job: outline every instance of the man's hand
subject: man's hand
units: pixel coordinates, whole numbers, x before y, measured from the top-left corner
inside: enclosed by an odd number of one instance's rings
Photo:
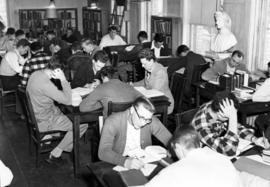
[[[262,147],[266,149],[270,148],[270,145],[267,139],[263,137],[257,138],[256,137],[252,139],[253,143],[255,143],[257,145]]]
[[[144,165],[144,164],[141,160],[134,158],[129,157],[129,158],[126,159],[124,165],[125,168],[130,169],[139,169],[143,167]]]
[[[63,71],[59,68],[55,69],[53,72],[53,76],[52,77],[56,79],[60,79],[60,81],[65,81],[66,79],[66,78]]]
[[[228,118],[229,122],[229,126],[228,129],[236,134],[237,134],[237,111],[232,100],[229,100],[227,97],[222,103],[220,107],[221,108],[220,115],[222,117],[225,119],[226,118]]]

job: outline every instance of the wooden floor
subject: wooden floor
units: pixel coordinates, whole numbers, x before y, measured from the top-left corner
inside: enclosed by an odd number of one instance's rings
[[[19,118],[18,114],[15,114],[14,109],[10,109],[7,111],[5,111],[5,120],[0,125],[0,159],[12,170],[14,177],[12,182],[10,186],[13,187],[67,187],[80,187],[97,186],[96,182],[90,174],[85,166],[90,160],[90,153],[89,149],[90,143],[88,142],[81,141],[81,151],[82,153],[80,157],[83,167],[79,178],[74,178],[73,173],[73,168],[70,156],[70,154],[64,153],[63,156],[69,162],[61,167],[54,165],[50,165],[43,161],[41,162],[41,166],[38,168],[35,167],[35,154],[29,155],[28,137],[27,130],[25,122]],[[48,154],[43,154],[44,158],[48,157]]]

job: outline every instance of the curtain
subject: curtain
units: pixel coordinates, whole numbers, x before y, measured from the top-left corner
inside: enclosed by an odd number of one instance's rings
[[[256,70],[257,69],[265,69],[264,56],[265,39],[266,35],[266,30],[268,3],[269,0],[253,0],[251,1],[250,22],[250,29],[249,27],[250,32],[248,40],[249,42],[248,55],[247,68],[252,71]]]
[[[0,0],[0,21],[2,21],[6,27],[7,29],[8,25],[7,10],[7,0]]]

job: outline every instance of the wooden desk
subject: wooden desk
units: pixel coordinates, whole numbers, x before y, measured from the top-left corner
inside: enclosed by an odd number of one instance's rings
[[[102,111],[102,109],[90,112],[80,112],[78,107],[71,106],[67,106],[63,105],[65,110],[67,110],[73,121],[73,145],[74,163],[73,161],[74,169],[74,174],[76,177],[80,168],[80,162],[79,158],[80,152],[79,142],[80,132],[79,127],[81,123],[86,122],[98,122],[98,116],[103,116]],[[170,103],[167,97],[165,96],[159,96],[161,97],[156,97],[150,98],[156,109],[156,113],[162,115],[162,120],[161,120],[166,127],[167,125],[167,110]]]

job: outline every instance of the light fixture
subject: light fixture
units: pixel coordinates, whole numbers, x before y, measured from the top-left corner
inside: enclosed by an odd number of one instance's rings
[[[46,12],[46,17],[49,19],[56,19],[57,17],[56,7],[55,4],[54,0],[50,0],[49,6],[47,7]]]

